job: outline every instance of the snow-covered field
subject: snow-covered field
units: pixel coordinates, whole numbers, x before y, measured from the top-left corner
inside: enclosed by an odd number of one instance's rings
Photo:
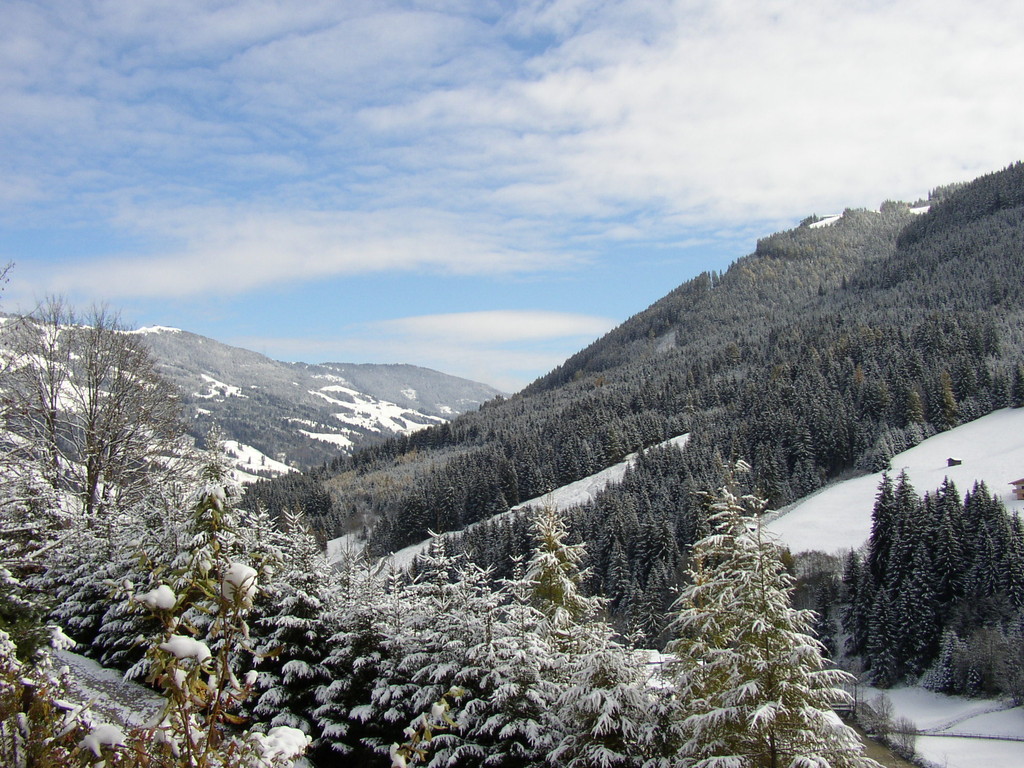
[[[309,390],[309,394],[322,398],[330,404],[341,407],[343,412],[333,414],[336,418],[345,423],[379,433],[384,428],[404,434],[410,434],[431,425],[443,423],[444,419],[419,413],[391,402],[372,397],[340,384],[333,384],[314,390]],[[330,393],[337,394],[347,399],[332,397]]]
[[[919,755],[939,768],[1020,768],[1024,763],[1024,707],[1010,707],[1004,702],[947,696],[915,687],[903,687],[881,691],[868,689],[861,694],[868,700],[879,693],[889,698],[896,714],[910,719],[919,730],[927,733],[917,737],[915,747]]]
[[[1024,741],[1001,740],[990,737],[1008,736],[1024,740],[1024,707],[1007,708],[1004,702],[944,696],[914,686],[881,691],[893,702],[895,714],[909,718],[919,729],[945,735],[918,736],[915,749],[928,761],[941,768],[1019,768],[1024,765]],[[904,469],[918,494],[935,491],[947,476],[955,483],[961,495],[970,490],[976,481],[982,481],[1011,511],[1024,512],[1024,502],[1014,499],[1010,482],[1024,477],[1024,409],[1004,409],[933,437],[891,459],[893,478]],[[836,483],[777,513],[768,525],[794,552],[813,550],[833,552],[862,546],[870,535],[871,513],[881,476],[881,472]],[[991,738],[959,738],[947,734],[966,734]],[[960,466],[947,466],[947,458],[961,459]]]
[[[232,440],[224,440],[224,447],[231,459],[231,472],[233,479],[244,484],[251,483],[261,479],[261,472],[264,477],[268,474],[277,477],[297,470],[266,455],[254,447]]]
[[[1024,477],[1024,409],[1002,409],[977,420],[939,434],[896,456],[891,461],[893,479],[904,469],[918,494],[935,491],[946,477],[953,481],[961,495],[970,490],[976,481],[984,481],[990,492],[999,497],[1010,511],[1024,511],[1024,501],[1014,500],[1010,483]],[[775,514],[767,526],[793,551],[817,550],[832,552],[860,547],[870,535],[872,507],[883,473],[876,473],[834,484]],[[948,457],[962,460],[959,466],[947,466]],[[1024,750],[1019,764],[1024,766]]]

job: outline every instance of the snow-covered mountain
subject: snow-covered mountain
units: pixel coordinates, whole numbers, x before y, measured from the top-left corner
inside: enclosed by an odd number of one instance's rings
[[[319,365],[276,361],[256,352],[232,346],[179,329],[157,326],[137,330],[150,348],[162,373],[179,387],[190,431],[201,441],[213,426],[219,428],[236,460],[242,481],[278,475],[290,468],[316,465],[375,439],[411,433],[477,407],[500,393],[492,387],[416,366],[331,363]]]

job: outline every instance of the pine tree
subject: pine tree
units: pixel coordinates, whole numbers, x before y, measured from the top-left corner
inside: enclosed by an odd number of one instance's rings
[[[369,700],[381,668],[391,663],[387,641],[388,632],[396,627],[387,623],[388,606],[395,604],[388,593],[396,584],[384,570],[384,563],[373,564],[360,554],[348,553],[338,565],[337,596],[334,614],[325,618],[325,623],[336,629],[327,642],[328,651],[322,663],[330,673],[331,681],[315,689],[318,706],[312,712],[325,741],[334,754],[342,756],[353,765],[372,764],[380,758],[363,739],[384,738],[385,725],[358,716]]]
[[[858,737],[835,716],[830,707],[850,698],[839,686],[851,680],[847,673],[824,668],[820,644],[809,635],[813,618],[808,611],[794,610],[789,603],[794,581],[783,568],[780,551],[729,488],[723,489],[712,506],[716,532],[694,544],[691,556],[691,582],[676,602],[674,626],[679,636],[667,648],[678,660],[671,667],[678,705],[675,733],[678,740],[677,764],[698,768],[726,765],[797,765],[876,766],[864,753]],[[764,506],[759,499],[746,498],[757,512]]]
[[[312,738],[310,757],[327,750],[321,731],[311,714],[317,705],[316,688],[330,682],[331,675],[323,663],[328,651],[327,641],[333,633],[329,621],[333,614],[333,579],[331,570],[301,512],[285,512],[283,525],[290,544],[283,549],[280,570],[269,585],[267,598],[256,606],[261,616],[254,621],[252,634],[256,647],[259,697],[248,706],[257,719],[255,725],[263,729],[284,725],[298,729]]]
[[[559,514],[552,508],[543,508],[534,515],[535,550],[526,568],[526,581],[534,604],[544,618],[541,631],[554,659],[554,681],[561,689],[545,723],[555,734],[555,745],[549,756],[555,764],[573,767],[639,765],[641,734],[650,704],[643,687],[644,668],[639,657],[614,640],[612,629],[602,617],[603,602],[600,598],[584,596],[579,588],[586,574],[579,568],[585,553],[584,546],[566,543],[568,532]]]
[[[550,507],[542,507],[533,515],[535,550],[527,565],[525,577],[531,586],[531,600],[545,618],[546,632],[560,651],[567,652],[579,647],[581,639],[574,630],[579,623],[595,614],[598,609],[598,601],[583,594],[581,590],[584,575],[580,567],[585,551],[583,545],[567,543],[568,530],[557,511]]]

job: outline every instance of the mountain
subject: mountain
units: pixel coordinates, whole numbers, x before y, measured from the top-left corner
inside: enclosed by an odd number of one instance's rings
[[[330,363],[320,365],[280,362],[254,352],[178,329],[151,326],[134,332],[143,338],[157,361],[159,371],[180,389],[190,433],[202,442],[215,424],[228,441],[244,479],[277,475],[291,467],[313,466],[337,457],[360,445],[438,425],[497,396],[500,392],[488,386],[416,366]]]
[[[1024,405],[1024,190],[1024,165],[1017,164],[968,184],[936,189],[926,201],[881,203],[878,210],[851,209],[823,219],[812,215],[794,229],[769,235],[723,273],[704,273],[686,282],[519,393],[441,425],[367,447],[338,462],[317,481],[345,504],[334,506],[323,526],[330,536],[369,526],[371,550],[384,554],[424,539],[429,531],[455,531],[621,461],[625,455],[689,432],[687,448],[650,450],[623,479],[570,516],[575,537],[589,543],[590,587],[609,596],[612,610],[636,623],[656,620],[682,572],[687,548],[707,526],[705,492],[723,485],[727,462],[742,458],[753,467],[747,483],[775,506],[787,505],[842,475],[882,469],[893,456],[930,436],[1003,407]],[[509,556],[527,545],[506,533],[485,529],[466,544],[479,561],[507,572]]]

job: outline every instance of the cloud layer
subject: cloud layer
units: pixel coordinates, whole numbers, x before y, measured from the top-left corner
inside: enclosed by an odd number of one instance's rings
[[[623,258],[621,248],[664,248],[763,224],[765,231],[807,215],[924,194],[933,185],[978,176],[1022,157],[1024,113],[1016,102],[1024,87],[1024,16],[1011,0],[601,0],[472,0],[312,0],[298,5],[274,0],[145,2],[8,0],[0,33],[0,160],[0,227],[13,233],[0,256],[17,260],[20,286],[111,300],[201,296],[364,274],[544,275]],[[52,262],[32,234],[58,231],[72,244]]]

